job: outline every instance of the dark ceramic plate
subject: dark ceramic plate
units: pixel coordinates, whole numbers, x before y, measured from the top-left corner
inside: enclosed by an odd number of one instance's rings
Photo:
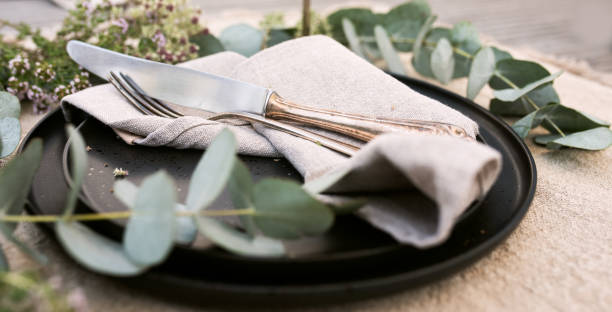
[[[339,218],[330,233],[323,237],[303,240],[293,245],[296,256],[284,259],[261,259],[236,256],[215,248],[199,250],[177,246],[167,261],[162,265],[141,276],[120,280],[161,295],[203,303],[223,302],[239,296],[241,303],[259,302],[295,304],[357,299],[390,292],[432,281],[454,272],[475,261],[505,239],[518,224],[526,212],[533,197],[536,180],[535,164],[528,150],[520,138],[502,121],[471,101],[425,82],[405,77],[395,77],[420,93],[438,100],[470,117],[479,124],[483,140],[503,154],[503,167],[500,177],[484,200],[456,225],[448,241],[438,247],[422,250],[397,244],[388,236],[355,217],[347,216]],[[94,149],[88,153],[90,170],[78,211],[107,211],[124,209],[109,191],[112,186],[112,170],[118,166],[130,170],[130,180],[139,183],[142,178],[162,167],[174,176],[180,189],[179,197],[185,197],[189,176],[203,151],[129,146],[121,142],[110,129],[92,119],[84,124],[82,131],[87,143]],[[30,212],[36,214],[61,214],[67,189],[62,170],[62,158],[65,141],[64,120],[60,111],[55,111],[40,122],[29,134],[26,141],[34,137],[43,137],[45,144],[43,160],[35,178],[30,195]],[[301,180],[300,176],[287,161],[255,157],[242,157],[256,178],[278,176]],[[120,224],[111,222],[96,222],[87,224],[103,234],[115,239],[120,239],[122,228]],[[214,204],[223,207],[230,205],[228,197],[223,196]]]

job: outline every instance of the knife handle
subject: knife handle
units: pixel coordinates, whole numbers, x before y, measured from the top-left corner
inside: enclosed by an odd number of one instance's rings
[[[294,121],[306,125],[313,126],[339,133],[367,142],[371,140],[376,136],[383,133],[392,132],[412,132],[454,136],[474,140],[463,128],[446,123],[416,120],[400,120],[381,118],[375,118],[338,112],[330,110],[320,109],[296,104],[286,100],[273,91],[269,97],[266,107],[265,116],[274,119],[281,119]]]

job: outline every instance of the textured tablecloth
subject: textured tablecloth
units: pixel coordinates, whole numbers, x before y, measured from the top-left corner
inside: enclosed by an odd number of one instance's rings
[[[572,150],[551,151],[535,145],[528,138],[528,144],[537,164],[538,182],[535,198],[526,216],[514,233],[491,253],[461,272],[440,281],[421,287],[402,291],[388,296],[345,304],[309,308],[306,302],[302,311],[609,311],[612,303],[612,148],[596,152]],[[198,311],[211,309],[192,307],[162,300],[125,287],[108,279],[94,275],[79,267],[61,252],[60,247],[32,225],[21,225],[18,230],[18,236],[36,246],[51,258],[50,265],[43,269],[51,275],[61,275],[66,289],[78,286],[85,290],[92,311]],[[524,50],[508,48],[516,58],[547,61],[543,64],[552,71],[563,69],[567,71],[554,84],[564,105],[585,111],[606,120],[612,120],[612,86],[585,77],[602,77],[599,74],[563,61]],[[6,247],[13,268],[30,268],[35,266],[11,247]],[[21,119],[25,133],[39,117],[25,111]],[[465,92],[466,80],[452,82],[447,88],[461,94]],[[486,107],[492,91],[485,89],[475,101]]]

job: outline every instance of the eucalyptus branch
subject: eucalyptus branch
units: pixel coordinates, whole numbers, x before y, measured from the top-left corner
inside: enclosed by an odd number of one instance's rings
[[[101,213],[75,214],[65,217],[62,215],[8,215],[0,216],[0,222],[26,222],[39,223],[63,221],[69,222],[78,221],[98,221],[103,220],[126,219],[131,217],[135,214],[130,210],[126,211]],[[200,216],[213,217],[230,216],[251,215],[255,215],[255,209],[251,208],[244,209],[207,210],[195,211],[178,211],[174,214],[178,217],[191,217]]]
[[[397,44],[412,44],[416,42],[416,39],[408,38],[399,38],[393,36],[389,37],[389,38],[392,43]],[[452,49],[454,53],[465,57],[469,59],[473,59],[473,55],[457,47],[453,47]],[[362,43],[376,43],[376,39],[371,36],[363,36],[359,38]],[[435,48],[437,46],[437,42],[435,42],[424,40],[423,43],[424,46]]]

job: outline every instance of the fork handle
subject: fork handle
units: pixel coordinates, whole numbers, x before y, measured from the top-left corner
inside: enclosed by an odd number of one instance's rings
[[[366,142],[370,141],[377,135],[388,132],[413,132],[452,136],[472,139],[463,128],[446,123],[416,120],[401,120],[381,118],[374,118],[299,105],[286,100],[280,96],[276,92],[272,92],[268,100],[266,107],[265,116],[274,119],[281,119],[294,121],[305,125],[309,125],[343,134]]]

